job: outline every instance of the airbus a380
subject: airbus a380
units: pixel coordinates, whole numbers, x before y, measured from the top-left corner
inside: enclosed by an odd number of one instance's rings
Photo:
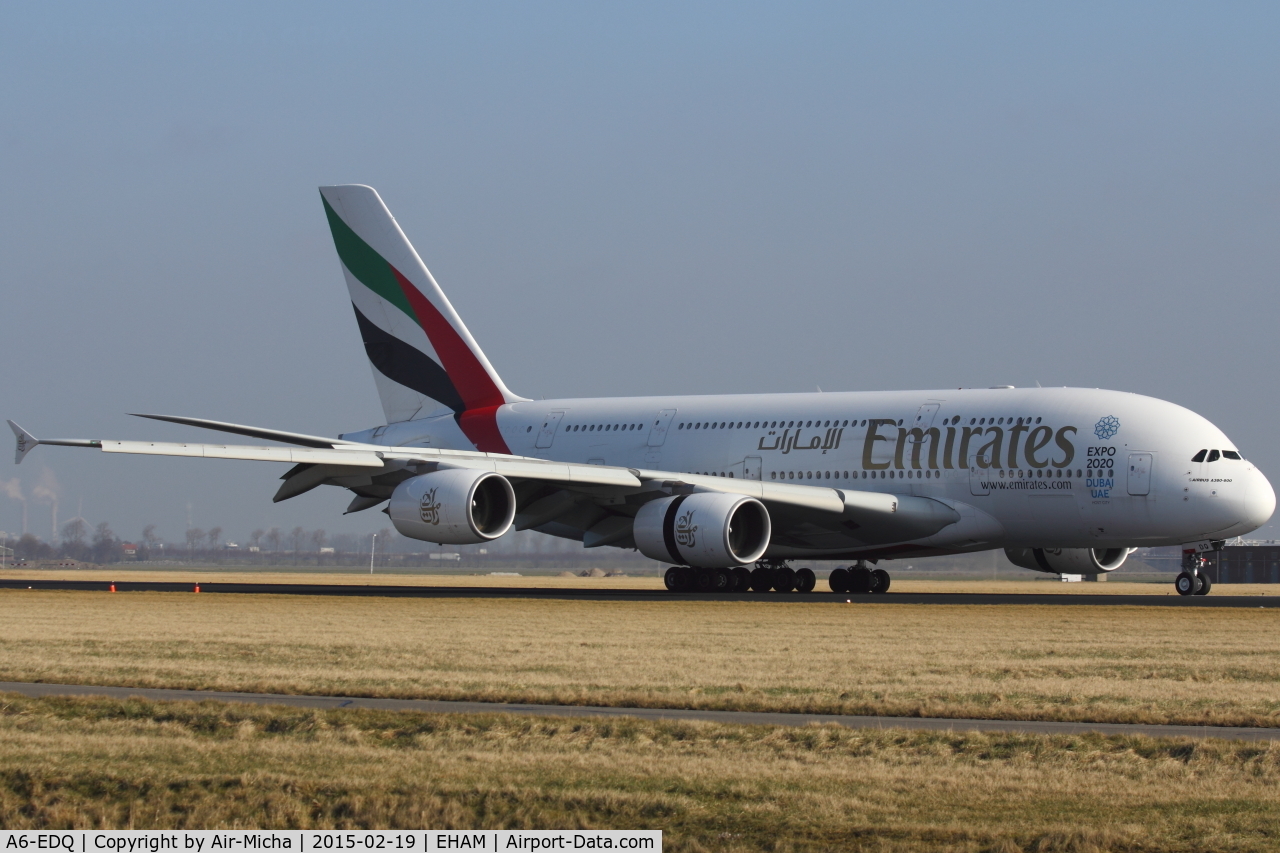
[[[1153,398],[1108,390],[1050,388],[528,400],[507,389],[375,190],[358,184],[319,189],[385,416],[385,425],[329,438],[185,417],[145,416],[275,442],[276,447],[77,439],[39,440],[15,424],[18,462],[38,444],[81,446],[109,452],[293,463],[274,499],[282,501],[327,484],[354,492],[348,514],[380,506],[405,537],[441,544],[481,544],[514,529],[530,529],[596,546],[631,548],[670,565],[664,579],[671,590],[813,590],[813,570],[788,565],[803,560],[854,561],[830,574],[830,587],[840,593],[885,593],[891,579],[879,562],[1002,548],[1015,565],[1042,572],[1092,574],[1114,571],[1137,546],[1183,546],[1184,562],[1175,587],[1184,596],[1209,592],[1199,553],[1259,527],[1272,516],[1276,498],[1269,482],[1212,422],[1185,408]]]

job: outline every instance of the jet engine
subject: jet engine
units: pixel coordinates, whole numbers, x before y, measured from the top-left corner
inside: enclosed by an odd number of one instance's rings
[[[1095,549],[1091,548],[1047,549],[1043,548],[1009,548],[1004,550],[1010,562],[1020,567],[1043,572],[1070,574],[1094,574],[1110,572],[1119,568],[1125,561],[1132,549],[1126,548]]]
[[[725,568],[753,563],[763,555],[770,541],[771,523],[767,509],[757,500],[746,496],[707,492],[655,500],[643,505],[634,520],[633,537],[639,550],[652,559],[696,567]]]
[[[510,527],[515,515],[516,499],[512,486],[507,479],[495,473],[465,469],[443,469],[406,480],[398,485],[391,496],[388,513],[397,531],[409,538],[441,544],[476,544],[501,537]]]

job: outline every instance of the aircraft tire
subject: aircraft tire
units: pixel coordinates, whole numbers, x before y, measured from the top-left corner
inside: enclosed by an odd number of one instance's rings
[[[744,567],[740,566],[731,570],[731,574],[734,581],[733,592],[745,592],[750,590],[750,571]]]
[[[780,569],[776,570],[774,581],[774,589],[779,592],[792,592],[796,587],[796,572],[788,567],[785,567]]]
[[[750,589],[755,592],[761,593],[769,591],[773,585],[773,577],[772,570],[762,567],[758,567],[750,572]]]
[[[846,593],[849,591],[848,586],[848,571],[844,568],[836,568],[829,574],[829,585],[832,591],[838,593]]]
[[[685,587],[684,568],[682,567],[673,566],[668,568],[664,574],[664,585],[668,591],[677,592],[683,591]]]
[[[878,594],[886,593],[890,587],[891,583],[891,579],[889,573],[883,569],[877,568],[871,572],[873,579],[873,585],[872,592]]]
[[[1199,586],[1194,575],[1184,571],[1180,573],[1175,580],[1175,588],[1179,595],[1187,596],[1195,594]]]
[[[867,594],[871,592],[873,584],[873,580],[872,571],[863,566],[859,566],[849,570],[848,592],[855,594]]]
[[[796,590],[803,593],[812,592],[816,585],[816,576],[812,570],[808,568],[804,568],[796,571]]]
[[[1198,595],[1207,595],[1210,591],[1212,587],[1212,583],[1207,575],[1202,574],[1198,576],[1201,583],[1199,588],[1195,594]]]

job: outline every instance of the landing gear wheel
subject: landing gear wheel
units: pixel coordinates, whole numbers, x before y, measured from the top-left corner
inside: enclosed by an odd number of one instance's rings
[[[812,592],[816,585],[816,574],[810,569],[804,568],[796,571],[796,591],[804,593]]]
[[[855,594],[866,594],[872,592],[873,582],[872,571],[863,566],[859,566],[849,570],[848,592]]]
[[[829,584],[832,591],[838,593],[845,593],[849,592],[848,584],[849,580],[849,572],[844,568],[837,568],[830,573],[829,580]]]
[[[731,574],[734,581],[732,592],[747,592],[750,588],[750,570],[740,566],[731,570]]]
[[[762,567],[757,567],[750,572],[750,590],[760,593],[767,592],[772,588],[773,580],[772,570]]]
[[[1178,594],[1185,596],[1194,595],[1200,586],[1195,575],[1185,571],[1180,573],[1175,580],[1175,588]]]
[[[1196,591],[1195,595],[1207,595],[1212,587],[1212,583],[1207,575],[1201,573],[1198,577],[1201,582],[1200,588]]]
[[[674,566],[667,569],[664,575],[664,583],[667,590],[675,592],[684,591],[686,587],[683,568]]]
[[[887,571],[877,568],[871,572],[873,581],[871,592],[878,594],[886,593],[890,587],[891,579]]]
[[[774,589],[779,592],[789,592],[795,589],[796,585],[796,572],[788,567],[786,567],[775,570],[774,581]]]

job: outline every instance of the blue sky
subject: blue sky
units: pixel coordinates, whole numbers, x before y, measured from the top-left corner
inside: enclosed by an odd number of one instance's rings
[[[510,388],[529,397],[1029,385],[1105,386],[1171,399],[1215,420],[1273,480],[1280,480],[1280,449],[1275,442],[1280,183],[1279,9],[1271,4],[585,4],[49,4],[7,5],[0,41],[0,273],[4,278],[0,405],[36,435],[177,439],[201,434],[126,417],[129,410],[188,414],[330,435],[375,424],[381,415],[315,189],[323,183],[366,182],[379,189]],[[188,520],[241,537],[254,527],[301,525],[355,533],[382,527],[380,514],[339,518],[345,497],[328,489],[276,506],[269,503],[280,472],[269,465],[119,458],[42,448],[19,468],[0,457],[0,478],[30,491],[46,467],[58,484],[64,519],[76,509],[130,537],[151,521],[178,541]],[[17,529],[20,505],[0,494],[0,530]],[[47,536],[46,515],[33,509],[33,532]]]

